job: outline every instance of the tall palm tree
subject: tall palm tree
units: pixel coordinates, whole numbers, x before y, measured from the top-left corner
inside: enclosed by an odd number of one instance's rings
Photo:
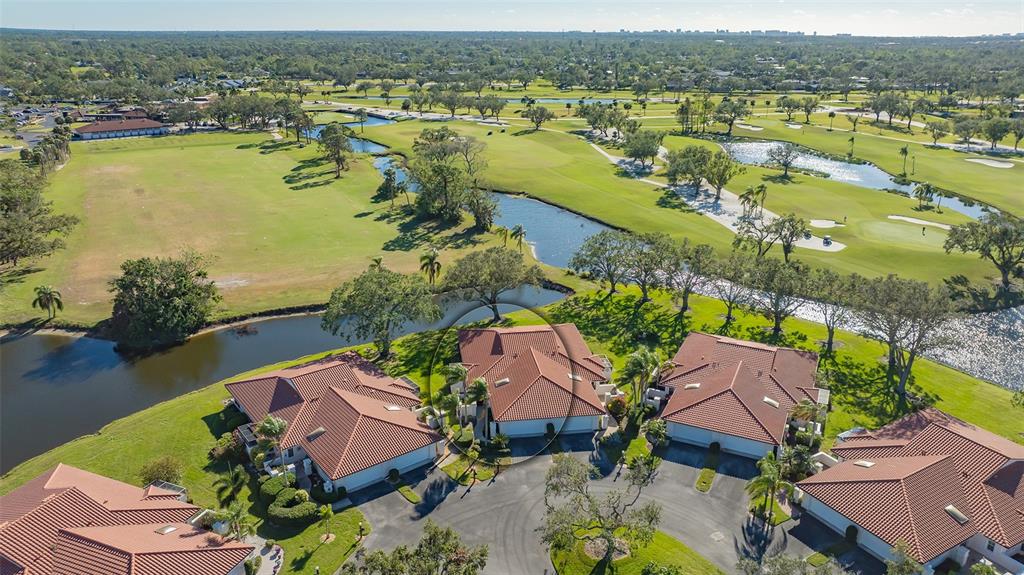
[[[229,471],[227,475],[221,476],[213,483],[218,497],[222,504],[231,503],[246,484],[248,477],[243,467],[239,465],[234,465]]]
[[[834,118],[836,117],[836,113],[833,109],[833,111],[829,111],[828,115],[829,119],[829,131],[832,131]]]
[[[629,381],[632,392],[632,401],[634,405],[639,405],[648,387],[657,382],[674,368],[674,364],[668,361],[662,361],[658,353],[647,347],[642,347],[629,356],[619,378]]]
[[[441,269],[441,264],[439,260],[439,251],[435,248],[431,248],[429,251],[421,255],[419,259],[420,263],[420,271],[426,274],[430,285],[434,286]]]
[[[228,509],[220,511],[217,515],[218,520],[227,523],[231,536],[235,539],[240,541],[249,535],[255,534],[255,528],[252,523],[247,512],[241,502],[234,502]]]
[[[501,226],[496,226],[496,232],[503,240],[503,247],[507,247],[509,236],[510,231],[507,227]]]
[[[48,285],[44,285],[34,288],[35,298],[32,302],[32,307],[47,311],[49,319],[55,318],[57,310],[63,311],[63,306],[62,297],[59,291]]]
[[[445,365],[441,370],[441,374],[444,378],[446,383],[449,387],[454,384],[464,382],[468,374],[468,370],[463,364],[455,362]]]
[[[752,499],[763,498],[763,507],[765,514],[765,520],[766,530],[771,528],[774,508],[773,500],[781,491],[791,496],[795,488],[792,483],[784,479],[781,467],[775,457],[774,453],[769,452],[765,457],[758,461],[757,465],[760,472],[758,476],[750,480],[746,486],[746,490]]]
[[[488,399],[488,390],[486,381],[483,377],[479,377],[471,382],[466,392],[466,401],[481,404]]]
[[[744,193],[740,194],[739,198],[743,213],[744,218],[749,218],[752,214],[754,205],[757,203],[755,198],[756,192],[754,186],[748,186]]]
[[[903,160],[903,165],[902,174],[906,176],[906,165],[909,152],[908,145],[903,145],[899,150],[899,154]]]
[[[520,252],[522,251],[522,245],[526,235],[526,229],[520,224],[516,224],[512,229],[510,234],[511,238],[517,242],[517,245]]]

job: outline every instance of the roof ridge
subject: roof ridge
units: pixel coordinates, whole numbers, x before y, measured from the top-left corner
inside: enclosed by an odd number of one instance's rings
[[[536,382],[543,375],[538,364],[537,369],[538,375],[526,385],[524,385],[522,389],[512,400],[508,402],[504,410],[499,413],[494,415],[494,419],[497,420],[510,410],[532,387]],[[528,347],[531,356],[536,365],[537,361],[537,357],[533,354],[537,351],[532,347]],[[498,356],[502,358],[506,356]]]
[[[916,475],[916,473],[930,467],[935,463],[925,466],[911,474],[897,480],[899,482],[900,492],[902,496],[902,503],[905,509],[907,516],[910,520],[908,523],[910,531],[914,540],[915,541],[906,543],[911,544],[915,547],[910,551],[917,557],[923,557],[922,547],[919,535],[915,526],[912,507],[910,504],[910,500],[905,481],[909,477]],[[936,463],[945,459],[939,459]]]
[[[734,372],[733,377],[727,390],[735,397],[748,413],[769,437],[780,442],[783,438],[777,438],[766,426],[742,397],[734,391],[734,385],[741,369],[743,365],[742,359],[736,364],[736,368]],[[787,412],[786,419],[788,423],[789,416]],[[777,407],[774,409],[781,409],[781,407]],[[767,397],[767,391],[764,396]]]
[[[680,407],[668,413],[663,413],[661,417],[664,418],[677,414],[684,410],[692,408],[698,405],[702,404],[727,392],[730,391],[729,388],[725,388],[706,397],[696,402],[686,406]]]

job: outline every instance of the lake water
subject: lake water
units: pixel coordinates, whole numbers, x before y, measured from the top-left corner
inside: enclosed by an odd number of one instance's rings
[[[607,226],[567,210],[526,197],[500,193],[491,193],[492,198],[497,202],[500,214],[495,218],[495,224],[510,229],[517,225],[522,225],[526,231],[526,242],[532,247],[535,257],[541,262],[558,267],[566,268],[573,255],[587,238],[603,230],[610,229]],[[396,167],[396,180],[407,181],[407,176],[392,157],[383,156],[375,159],[374,164],[382,174],[388,167]]]
[[[92,433],[114,420],[256,367],[365,341],[334,336],[320,328],[319,315],[305,315],[251,322],[256,332],[245,336],[229,328],[196,336],[182,345],[138,359],[128,359],[117,353],[111,341],[55,335],[34,335],[12,339],[0,344],[0,381],[3,385],[0,406],[0,474],[19,463],[84,434]],[[491,318],[490,311],[466,302],[448,302],[443,320],[429,324],[408,324],[400,332],[408,333]],[[565,297],[561,292],[540,288],[525,287],[502,294],[502,313],[546,305]]]
[[[896,189],[909,194],[913,192],[914,186],[899,184],[894,181],[891,175],[872,164],[857,164],[835,160],[811,153],[801,148],[800,153],[794,163],[795,167],[829,174],[830,179],[875,190]],[[730,142],[723,145],[733,158],[744,164],[761,165],[769,162],[768,154],[771,149],[785,145],[778,142]],[[980,218],[985,212],[981,204],[970,205],[955,197],[942,197],[941,206],[974,218]]]

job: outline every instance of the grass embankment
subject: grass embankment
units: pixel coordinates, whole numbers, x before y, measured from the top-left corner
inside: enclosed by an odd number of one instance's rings
[[[688,575],[719,575],[723,572],[707,560],[681,542],[658,530],[649,545],[632,550],[629,556],[616,561],[610,566],[605,562],[591,558],[584,550],[582,545],[577,545],[573,550],[552,552],[551,559],[558,575],[601,575],[614,573],[618,575],[639,575],[647,564],[652,562],[665,566],[676,566]]]
[[[293,140],[273,141],[264,133],[217,133],[72,144],[72,160],[53,176],[48,194],[58,212],[76,215],[82,220],[67,240],[67,248],[35,264],[39,269],[4,286],[0,315],[1,323],[17,323],[45,315],[31,308],[32,290],[39,285],[52,285],[62,293],[65,307],[55,323],[90,325],[110,315],[108,281],[118,274],[120,263],[129,258],[172,255],[189,246],[210,257],[210,277],[220,283],[223,300],[216,313],[219,318],[289,307],[324,303],[335,286],[366,269],[371,257],[380,255],[390,268],[406,272],[418,270],[418,256],[432,244],[441,248],[443,265],[476,246],[497,242],[496,236],[469,233],[470,221],[453,228],[419,221],[373,196],[381,178],[367,155],[358,157],[340,179],[334,179],[333,166],[318,161],[316,144],[299,149]]]
[[[524,193],[631,231],[662,231],[677,237],[689,237],[692,241],[709,243],[723,252],[731,249],[734,234],[721,225],[695,212],[669,191],[625,176],[587,142],[575,136],[547,130],[535,131],[509,126],[504,134],[494,128],[466,122],[445,123],[461,133],[473,135],[487,144],[488,167],[484,184],[503,191]],[[741,192],[748,186],[767,182],[769,190],[766,208],[781,213],[793,212],[806,219],[847,220],[845,227],[813,230],[819,235],[829,234],[849,247],[837,254],[798,248],[797,257],[813,265],[872,276],[895,272],[907,277],[935,282],[955,274],[963,274],[975,281],[995,274],[982,260],[970,255],[944,253],[945,231],[930,227],[923,236],[919,225],[888,219],[889,214],[915,217],[950,224],[967,222],[968,218],[950,210],[917,210],[917,200],[798,173],[783,181],[780,171],[750,167],[746,174],[736,178],[727,188]],[[436,123],[415,121],[366,129],[367,135],[407,155],[411,153],[411,143],[424,127],[438,127]],[[664,144],[670,149],[694,142],[716,149],[716,143],[671,135]]]
[[[188,488],[190,498],[196,505],[215,509],[220,507],[213,484],[227,469],[227,464],[211,462],[206,455],[219,435],[227,431],[222,416],[223,402],[229,395],[221,382],[117,420],[104,427],[99,433],[79,438],[20,465],[0,479],[0,494],[4,494],[59,463],[65,463],[132,484],[140,485],[139,471],[145,463],[162,456],[172,456],[183,465],[182,484]],[[285,573],[312,574],[317,566],[325,573],[333,572],[354,549],[359,523],[366,518],[356,509],[348,509],[334,515],[330,528],[337,538],[327,545],[318,541],[324,529],[316,522],[302,529],[277,527],[261,521],[266,511],[254,492],[257,483],[251,479],[236,498],[245,503],[261,537],[276,540],[285,551],[283,569]],[[309,358],[257,369],[252,373],[309,360]]]
[[[879,135],[877,129],[864,126],[865,119],[860,122],[857,134],[840,130],[828,131],[827,126],[807,125],[798,130],[788,128],[780,120],[755,118],[746,123],[762,127],[763,131],[742,134],[760,138],[789,141],[836,155],[845,156],[850,150],[849,137],[854,137],[854,156],[870,162],[893,175],[903,172],[903,159],[898,150],[905,145],[909,146],[909,154],[917,159],[907,163],[908,177],[916,181],[928,182],[939,187],[992,205],[1002,210],[1019,215],[1024,214],[1024,197],[1020,193],[1024,165],[1016,161],[1013,168],[1003,169],[966,161],[971,158],[985,158],[977,153],[970,154],[930,145],[930,139],[927,143],[902,141],[891,136]],[[974,146],[977,151],[984,151],[984,146]]]

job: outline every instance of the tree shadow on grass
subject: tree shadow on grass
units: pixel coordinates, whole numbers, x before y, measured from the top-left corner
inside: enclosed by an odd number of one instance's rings
[[[910,411],[910,407],[900,400],[894,389],[894,385],[881,361],[876,363],[858,361],[841,352],[837,352],[831,357],[822,359],[821,369],[829,380],[833,403],[842,406],[853,415],[854,424],[871,429],[879,427],[904,415]],[[937,396],[924,394],[914,385],[912,376],[908,389],[918,393],[917,400],[927,403],[937,400]]]
[[[26,277],[39,272],[43,271],[44,268],[36,266],[11,268],[0,270],[0,290],[3,286],[23,283]]]
[[[378,218],[393,223],[397,221],[399,234],[383,244],[384,251],[410,251],[430,245],[438,249],[459,249],[480,244],[483,240],[471,229],[455,233],[447,234],[454,226],[449,223],[421,218],[405,210],[397,213],[392,212],[383,214]]]
[[[275,140],[275,141],[263,143],[259,146],[260,154],[266,155],[291,148],[297,145],[294,141],[286,140]]]
[[[657,201],[657,205],[663,208],[677,210],[684,212],[691,213],[696,212],[672,187],[663,188],[664,191]]]
[[[676,313],[654,304],[640,304],[640,296],[633,294],[623,294],[610,297],[599,294],[586,294],[567,299],[554,306],[550,313],[552,320],[558,323],[575,323],[585,336],[609,342],[612,351],[621,354],[632,352],[640,345],[646,345],[664,350],[672,355],[688,332],[686,320],[681,323]]]
[[[796,182],[792,174],[788,175],[778,174],[767,174],[762,176],[762,180],[768,182],[780,185],[786,185],[791,184]]]
[[[1018,306],[1024,303],[1024,291],[1014,291],[1002,289],[1000,285],[972,284],[966,276],[959,274],[943,280],[946,286],[950,290],[952,298],[964,306],[966,312],[981,312]]]

